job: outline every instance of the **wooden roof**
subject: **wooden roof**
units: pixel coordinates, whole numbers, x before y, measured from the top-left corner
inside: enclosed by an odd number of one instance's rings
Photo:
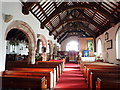
[[[15,29],[10,30],[7,35],[6,40],[14,41],[18,42],[16,41],[24,41],[28,43],[28,40],[26,36],[23,32],[19,30],[14,28]]]
[[[36,2],[32,2],[21,0],[21,1],[23,4],[22,12],[26,15],[30,12],[38,19],[41,24],[41,26],[40,26],[42,29],[46,27],[49,31],[49,35],[54,35],[54,39],[58,39],[56,40],[60,43],[67,38],[71,36],[86,37],[93,37],[95,38],[103,33],[111,27],[119,22],[120,22],[120,4],[119,0],[111,0],[113,1],[107,0],[107,2],[79,2],[82,0],[76,0],[78,2],[73,2],[74,0],[70,0],[68,2],[64,2],[64,0],[59,0],[56,2],[55,2],[52,0],[36,0]],[[96,0],[98,1],[100,0]],[[117,1],[119,2],[116,2]]]

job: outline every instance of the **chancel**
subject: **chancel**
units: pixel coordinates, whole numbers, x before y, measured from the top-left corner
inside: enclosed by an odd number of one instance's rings
[[[1,12],[0,10],[0,23],[0,58],[1,56],[0,65],[0,89],[5,90],[22,90],[26,89],[31,90],[46,90],[69,89],[94,90],[101,89],[99,90],[110,89],[120,89],[120,1],[118,0],[71,0],[9,0],[2,0],[0,3]]]

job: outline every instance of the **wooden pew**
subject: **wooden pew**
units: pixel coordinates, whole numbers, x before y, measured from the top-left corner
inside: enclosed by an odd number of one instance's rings
[[[40,73],[45,75],[47,73],[49,74],[47,74],[48,76],[50,73],[50,77],[46,76],[48,77],[48,82],[47,80],[48,86],[48,88],[54,88],[56,84],[56,72],[55,74],[54,69],[50,68],[45,68],[47,69],[43,68],[44,69],[40,68],[12,68],[9,70],[15,71],[28,72],[36,73]]]
[[[95,69],[108,68],[114,68],[117,69],[115,70],[120,69],[120,66],[119,65],[111,64],[106,63],[108,64],[104,63],[93,63],[91,64],[85,65],[83,70],[84,74],[84,77],[86,77],[87,71],[87,69]]]
[[[49,63],[44,62],[46,63],[42,62],[43,63],[39,63],[35,65],[31,65],[34,67],[39,68],[55,68],[56,70],[56,78],[57,76],[56,81],[58,81],[58,79],[59,79],[61,74],[60,73],[60,69],[59,64],[57,64],[53,63],[53,64],[49,62]],[[30,67],[32,66],[27,66]]]
[[[88,88],[90,88],[90,73],[93,72],[104,73],[102,72],[111,73],[120,73],[120,70],[110,69],[106,69],[108,68],[104,69],[88,69],[86,80],[87,80]]]
[[[118,78],[119,80],[120,76],[120,73],[115,72],[117,73],[113,72],[115,73],[111,73],[103,72],[104,73],[100,72],[91,72],[90,75],[90,84],[89,82],[90,86],[90,87],[92,90],[96,90],[96,82],[98,77],[101,78],[110,78],[108,79],[114,78]]]
[[[103,65],[101,66],[105,65],[103,66],[107,66],[111,65],[109,66],[114,65],[116,64],[112,64],[104,62],[83,62],[79,65],[83,66],[81,67],[84,68],[84,66],[97,66],[95,65],[99,66]]]
[[[7,88],[14,89],[16,88],[21,89],[19,88],[26,89],[32,89],[30,90],[34,89],[41,90],[46,89],[46,82],[45,77],[42,77],[38,76],[40,77],[35,76],[37,77],[33,76],[35,77],[31,76],[25,76],[11,75],[4,75],[0,76],[0,77],[2,80],[2,89],[7,89],[5,88],[9,89]]]
[[[95,63],[97,62],[83,62],[81,61],[80,65],[80,69],[83,74],[85,72],[83,71],[84,69],[85,64],[90,64]]]
[[[97,78],[96,85],[96,90],[108,90],[106,89],[114,90],[112,89],[116,90],[120,90],[120,79],[113,78],[109,79],[111,78]]]
[[[10,61],[10,62],[7,62],[6,69],[8,69],[8,70],[14,70],[15,69],[15,67],[19,67],[21,69],[21,67],[25,67],[25,68],[42,68],[42,69],[45,68],[45,69],[48,69],[48,68],[56,68],[57,71],[56,76],[54,75],[54,86],[55,86],[57,80],[58,81],[58,79],[59,78],[62,72],[63,69],[63,62],[62,61],[57,62],[57,61],[42,61],[42,62],[40,61],[37,65],[36,64],[28,64],[28,62],[25,61]],[[55,82],[55,77],[57,77]],[[58,68],[58,67],[60,67]],[[54,71],[55,72],[55,71]],[[55,73],[54,73],[55,74]]]
[[[16,70],[12,71],[11,70],[9,71],[7,70],[3,72],[3,75],[12,75],[25,76],[41,76],[39,77],[45,76],[45,77],[47,81],[47,88],[50,88],[48,89],[53,88],[54,83],[53,85],[53,79],[52,72],[35,72],[31,71],[33,72],[29,71],[18,71],[20,70],[14,71]]]
[[[86,78],[89,89],[90,87],[90,72],[96,73],[95,72],[101,73],[105,72],[104,73],[108,72],[109,73],[120,73],[119,69],[120,71],[120,66],[113,64],[106,63],[100,62],[96,62],[98,63],[95,62],[91,63],[85,63],[80,66],[80,70],[81,68],[84,75],[85,79]]]
[[[59,78],[58,73],[56,70],[56,67],[58,70],[58,67],[56,66],[51,66],[39,65],[35,65],[29,64],[31,65],[25,65],[27,66],[19,67],[20,68],[24,68],[23,67],[25,68],[31,68],[42,69],[46,69],[44,70],[49,69],[53,70],[53,71],[55,82],[57,82]],[[8,70],[14,70],[14,68],[18,68],[18,67],[10,67],[12,68],[8,68]]]
[[[38,61],[35,63],[40,64],[53,65],[57,65],[59,69],[59,77],[61,75],[64,68],[64,62],[62,61]]]
[[[93,66],[95,67],[90,66],[92,67],[87,67],[85,71],[84,72],[84,77],[87,78],[87,77],[89,74],[88,75],[89,71],[89,70],[96,69],[107,69],[112,70],[110,69],[119,70],[120,68],[120,67],[114,66],[101,66],[103,67],[99,66]]]
[[[118,69],[120,69],[120,66],[118,65],[106,63],[101,62],[97,63],[99,62],[95,63],[95,62],[90,64],[86,63],[84,66],[83,71],[83,75],[86,79],[87,75],[87,69],[100,69],[109,68],[113,68],[117,70]]]
[[[61,69],[63,72],[65,62],[64,58],[63,60],[50,60],[50,62],[57,62],[61,63]]]
[[[13,61],[15,62],[11,61],[9,62],[7,62],[6,69],[7,70],[9,70],[11,68],[23,68],[21,67],[30,68],[55,68],[56,70],[56,78],[57,76],[56,80],[57,82],[60,76],[59,75],[59,70],[58,65],[48,63],[44,63],[44,62],[40,64],[27,64],[27,62],[25,61],[19,62],[21,61]]]

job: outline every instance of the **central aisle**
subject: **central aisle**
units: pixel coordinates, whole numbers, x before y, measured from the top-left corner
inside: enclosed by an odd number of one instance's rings
[[[80,71],[80,69],[78,65],[79,64],[72,63],[69,63],[65,64],[65,67],[62,75],[56,85],[55,89],[53,90],[62,89],[70,89],[71,90],[71,88],[74,90],[78,89],[81,90],[79,89],[85,90],[89,90],[87,88],[87,84],[85,82],[83,75]]]

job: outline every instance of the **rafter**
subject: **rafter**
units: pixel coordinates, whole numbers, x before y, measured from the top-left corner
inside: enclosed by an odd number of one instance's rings
[[[86,32],[87,32],[94,37],[96,37],[96,33],[90,29],[84,26],[82,26],[77,28],[73,27],[66,27],[60,31],[57,35],[55,35],[54,39],[55,39],[64,32],[68,30],[78,29],[76,30],[81,29]]]
[[[114,20],[115,18],[114,18],[115,17],[99,6],[98,4],[90,3],[90,4],[87,4],[85,3],[85,4],[80,4],[80,5],[64,6],[65,4],[62,4],[62,6],[59,7],[58,9],[57,9],[41,24],[41,28],[44,28],[44,26],[46,25],[46,23],[48,23],[54,16],[58,15],[59,13],[69,10],[69,9],[90,9],[96,12],[98,12],[101,13],[104,16],[109,19],[112,22],[116,21]],[[97,5],[98,5],[98,8]],[[94,5],[92,6],[92,5]],[[93,7],[93,6],[95,6]]]
[[[53,32],[57,30],[55,29],[57,29],[62,25],[66,23],[75,22],[79,22],[83,21],[88,22],[90,23],[91,22],[87,20],[84,18],[80,18],[82,19],[78,18],[80,19],[75,18],[77,19],[72,19],[62,20],[54,29],[49,32],[49,33],[51,36]],[[92,24],[94,24],[93,22]]]
[[[30,10],[31,10],[31,7],[35,5],[37,3],[38,3],[39,0],[36,0],[36,2],[28,2],[24,3],[23,7],[22,8],[22,12],[24,15],[28,15]]]
[[[65,32],[64,34],[57,39],[57,42],[61,41],[59,40],[61,39],[67,35],[69,33]]]
[[[55,14],[59,11],[61,12],[60,9],[61,11],[61,7],[62,9],[67,2],[63,2],[60,6],[56,8],[56,9],[45,21],[41,23],[41,28],[43,29],[48,22],[55,16],[59,14]]]
[[[91,36],[92,38],[92,36],[85,33],[84,31],[80,30],[71,30],[66,32],[73,33],[74,33],[74,32],[78,34],[79,35],[81,36],[79,37],[87,37]]]
[[[41,10],[43,14],[47,19],[47,16],[45,12],[39,3],[38,6],[40,10],[40,12]]]
[[[70,35],[71,33],[76,32],[78,32],[77,33],[77,34],[72,34],[71,36],[74,35],[80,36],[78,35],[80,34],[81,37],[83,35],[80,33],[79,34],[78,33],[79,32],[81,31],[66,31],[68,32],[66,32],[61,36],[58,38],[58,42],[64,38]]]
[[[57,41],[59,43],[60,43],[66,39],[72,36],[76,36],[80,37],[84,36],[79,32],[77,30],[78,34],[69,35],[69,33],[72,33],[70,32],[65,33],[65,35],[63,35],[60,37],[59,38]],[[64,36],[65,36],[65,37],[64,38]]]
[[[98,28],[101,29],[102,26],[97,23],[91,18],[79,9],[76,9],[87,19],[89,20],[87,21],[91,21],[89,22]]]
[[[115,23],[115,19],[116,20],[114,16],[104,9],[98,4],[94,2],[90,2],[90,5],[94,7],[101,12],[99,13],[101,14],[110,20],[110,22]]]
[[[61,44],[62,42],[63,41],[68,38],[72,36],[76,36],[80,37],[77,35],[67,35],[67,36],[61,39],[59,40],[61,41],[56,41]]]
[[[100,31],[96,33],[99,35],[101,35],[102,34],[112,26],[110,22],[109,22],[100,29],[102,30],[98,30]],[[115,25],[114,23],[113,25]]]
[[[53,29],[54,27],[53,25],[50,20],[49,24],[52,26]]]

